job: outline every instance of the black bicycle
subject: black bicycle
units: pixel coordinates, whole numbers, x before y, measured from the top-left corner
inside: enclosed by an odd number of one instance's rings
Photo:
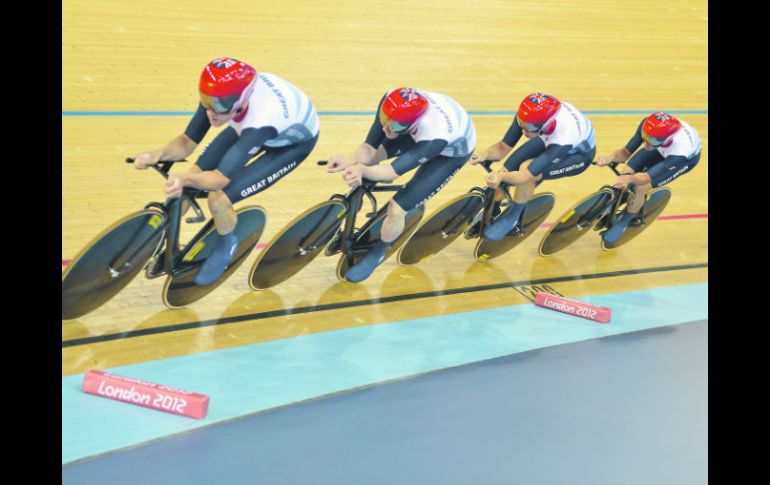
[[[626,204],[633,195],[633,184],[621,189],[605,184],[597,191],[581,200],[564,213],[546,233],[540,243],[538,251],[541,256],[550,256],[563,249],[587,233],[592,228],[601,235],[623,214]],[[671,190],[666,187],[660,187],[647,192],[644,204],[637,217],[633,218],[628,227],[615,243],[608,244],[602,239],[601,244],[602,250],[612,250],[624,245],[637,236],[647,227],[652,224],[665,208],[671,197]],[[617,176],[622,174],[616,169],[620,162],[611,162],[608,166]]]
[[[341,253],[336,272],[338,279],[345,282],[345,275],[380,238],[380,232],[387,213],[387,204],[378,210],[374,192],[393,192],[399,190],[403,185],[378,185],[378,182],[363,179],[363,183],[345,195],[335,194],[328,200],[311,207],[289,222],[267,245],[256,259],[249,276],[250,287],[255,290],[265,289],[277,285],[294,275],[307,265],[325,248],[324,255],[331,256]],[[386,252],[385,259],[395,252],[410,235],[422,218],[424,210],[421,206],[407,212],[403,231]],[[360,228],[356,228],[357,215],[362,208],[364,196],[372,204],[372,211],[365,214],[367,220]],[[326,161],[321,160],[317,165],[326,165]]]
[[[100,233],[75,256],[62,275],[62,320],[78,318],[98,308],[121,290],[144,268],[146,277],[151,279],[167,274],[162,294],[163,303],[170,308],[182,307],[200,299],[215,289],[241,265],[255,247],[264,229],[266,218],[265,210],[257,205],[237,209],[237,222],[234,232],[239,242],[238,249],[227,269],[219,279],[207,286],[198,286],[194,281],[195,275],[220,238],[211,220],[180,250],[179,237],[182,218],[188,208],[192,208],[197,216],[185,219],[187,223],[200,223],[206,219],[196,199],[208,197],[208,191],[185,188],[181,197],[167,199],[165,203],[151,202],[142,209],[119,220]],[[166,179],[172,164],[187,160],[161,162],[152,167]],[[126,163],[133,163],[134,159],[128,158]]]
[[[449,201],[438,208],[420,227],[404,245],[398,255],[398,262],[403,265],[412,265],[425,260],[442,250],[463,233],[473,224],[478,224],[471,233],[466,235],[469,239],[478,238],[473,254],[476,261],[483,262],[506,253],[522,242],[540,226],[553,208],[556,196],[550,192],[542,192],[535,195],[526,205],[517,223],[505,237],[498,241],[492,241],[483,237],[484,228],[493,223],[499,215],[500,211],[512,203],[508,184],[501,184],[498,189],[474,187],[468,192]],[[491,160],[480,163],[487,172],[491,172]],[[501,192],[505,200],[498,200]]]

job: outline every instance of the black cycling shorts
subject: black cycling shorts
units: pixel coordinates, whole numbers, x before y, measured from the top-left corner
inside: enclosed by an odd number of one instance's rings
[[[255,195],[271,186],[302,163],[312,151],[319,138],[317,134],[314,138],[295,144],[283,147],[274,147],[262,146],[255,159],[248,164],[231,175],[230,182],[223,190],[233,204],[246,198]],[[238,134],[230,127],[219,134],[205,149],[195,164],[203,171],[215,170],[231,145],[238,139]]]

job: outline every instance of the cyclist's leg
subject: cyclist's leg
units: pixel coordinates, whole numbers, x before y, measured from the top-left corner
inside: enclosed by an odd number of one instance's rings
[[[512,198],[517,204],[525,204],[532,198],[535,188],[543,181],[543,174],[538,174],[533,181],[516,186],[514,194]],[[527,168],[531,163],[531,159],[521,164],[520,169]]]
[[[485,237],[490,240],[497,241],[502,239],[516,226],[527,203],[532,198],[535,188],[544,180],[577,175],[586,170],[596,152],[595,147],[589,151],[566,156],[565,158],[548,164],[543,171],[540,167],[534,171],[535,179],[525,184],[517,186],[514,196],[514,203],[492,224],[484,232]],[[531,160],[520,164],[520,169],[528,168],[532,162]]]
[[[195,164],[189,171],[197,173],[203,171],[211,171],[216,169],[227,151],[238,141],[239,137],[238,133],[231,127],[227,127],[221,132],[207,145],[204,148]],[[231,232],[234,227],[236,218],[231,206],[228,211],[228,205],[221,191],[210,192],[208,196],[208,205],[213,217],[215,225],[219,234],[223,235]],[[183,211],[188,210],[183,205]]]
[[[470,155],[456,157],[439,156],[422,164],[408,183],[397,192],[389,203],[389,214],[383,225],[383,239],[391,241],[396,239],[403,229],[403,220],[407,212],[423,205],[431,198],[444,188],[465,163],[470,159]],[[392,218],[394,230],[390,230],[387,239],[384,233],[386,225],[390,222],[387,218]],[[401,230],[395,230],[400,223]]]
[[[633,219],[643,207],[646,194],[653,188],[651,184],[644,185],[635,185],[633,188],[633,195],[626,205],[623,213],[602,235],[603,240],[607,243],[615,243],[625,231]],[[649,169],[660,163],[663,159],[662,155],[656,150],[649,150],[643,149],[637,151],[627,163],[628,169],[623,172],[624,176],[650,170]]]
[[[645,194],[651,190],[668,184],[676,179],[692,170],[696,166],[700,159],[700,152],[692,157],[688,158],[683,156],[679,157],[669,157],[650,168],[647,172],[651,179],[650,183],[646,185],[646,189]]]
[[[388,204],[388,211],[381,230],[381,238],[364,256],[358,263],[350,268],[344,277],[352,282],[360,282],[367,278],[384,259],[386,253],[393,242],[400,236],[404,229],[406,213],[424,204],[444,187],[470,158],[470,154],[460,157],[451,157],[439,156],[422,164],[409,182],[397,192]]]
[[[310,154],[318,141],[318,135],[313,138],[290,146],[274,148],[270,147],[263,147],[264,154],[234,174],[229,184],[223,189],[224,193],[233,204],[259,193],[274,185],[286,175],[298,167]]]
[[[633,174],[649,170],[658,164],[663,160],[663,156],[656,150],[647,150],[641,149],[627,162],[628,170],[623,171],[623,174]],[[640,211],[644,203],[646,193],[652,189],[652,184],[646,184],[642,186],[635,185],[633,189],[634,197],[630,200],[626,206],[626,212],[635,215]]]
[[[512,204],[484,230],[484,237],[494,241],[500,240],[514,228],[526,204],[532,196],[534,189],[541,179],[537,178],[525,184],[517,185],[514,194]],[[540,138],[532,138],[515,151],[511,155],[504,163],[505,169],[510,172],[519,171],[528,167],[533,159],[545,152],[545,146]],[[498,202],[504,198],[503,194],[498,191],[495,198]]]
[[[544,152],[544,146],[542,141],[538,138],[534,138],[529,140],[519,148],[513,152],[509,158],[504,163],[505,169],[510,172],[517,171],[527,168],[531,164],[532,160],[540,155]],[[538,177],[535,181],[516,187],[515,193],[513,198],[516,203],[526,204],[531,197],[536,186],[543,177]],[[496,199],[500,200],[503,198],[502,194],[498,194]]]
[[[646,199],[646,195],[654,188],[657,188],[668,184],[677,178],[689,172],[696,166],[700,159],[700,152],[689,159],[683,156],[668,157],[661,162],[654,165],[646,171],[651,180],[648,184],[634,186],[634,198],[628,202],[626,210],[629,214],[636,215],[640,212]]]
[[[318,135],[309,140],[285,147],[275,148],[263,147],[264,151],[260,157],[233,174],[231,182],[220,191],[209,194],[209,207],[214,218],[217,231],[222,237],[196,276],[196,283],[200,285],[208,284],[218,279],[227,267],[238,247],[238,241],[233,231],[237,222],[237,217],[233,205],[270,187],[298,166],[311,152],[318,140]]]
[[[568,177],[576,176],[584,172],[590,165],[596,153],[595,147],[586,152],[581,152],[566,156],[563,160],[550,164],[542,174],[542,180],[551,180]]]

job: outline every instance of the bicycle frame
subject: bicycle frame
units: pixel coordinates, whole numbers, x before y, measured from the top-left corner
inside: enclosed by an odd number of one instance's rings
[[[601,213],[598,218],[599,222],[596,230],[607,229],[610,225],[605,218],[608,215],[612,216],[617,213],[619,206],[627,199],[629,195],[634,196],[633,188],[635,184],[628,184],[625,188],[621,189],[616,187],[607,185],[603,186],[613,190],[613,197],[610,204],[605,204],[601,209]],[[609,162],[608,167],[618,176],[623,175],[616,168],[621,162]],[[637,216],[641,225],[644,225],[644,212],[645,206],[643,206]],[[594,208],[586,212],[586,220],[597,220],[592,216]]]
[[[346,205],[346,212],[340,233],[341,243],[341,250],[350,263],[352,263],[355,249],[353,235],[356,229],[355,225],[358,213],[361,209],[364,196],[372,203],[372,211],[364,215],[369,219],[375,217],[378,212],[377,201],[372,192],[390,192],[400,190],[404,185],[397,184],[379,185],[378,181],[363,179],[361,185],[350,190],[346,195],[335,194],[329,199],[338,199]],[[338,229],[331,227],[326,229],[319,235],[315,229],[300,245],[300,252],[309,252],[316,249],[319,241],[324,241],[331,231]],[[328,160],[319,160],[316,164],[323,166],[328,164]],[[305,249],[305,240],[313,241],[313,244]]]
[[[358,214],[361,210],[364,196],[366,196],[372,205],[372,211],[364,215],[369,219],[376,216],[378,212],[377,201],[372,192],[390,192],[399,190],[404,185],[377,185],[377,181],[363,180],[363,184],[355,188],[343,198],[349,203],[348,208],[341,233],[342,243],[342,252],[352,265],[355,248],[353,235]]]
[[[185,188],[181,197],[167,199],[164,204],[156,202],[151,202],[146,205],[145,209],[155,208],[167,215],[161,226],[155,229],[166,231],[163,237],[165,241],[165,248],[164,270],[167,274],[171,274],[178,269],[179,239],[181,220],[183,213],[181,209],[183,201],[187,201],[197,215],[185,220],[189,223],[196,223],[205,221],[205,217],[199,205],[194,199],[207,197],[207,191],[197,189]],[[114,279],[129,267],[132,260],[152,237],[151,235],[136,245],[133,239],[120,254],[108,265],[108,269]],[[160,162],[152,167],[167,180],[169,170],[174,163],[185,161],[186,160]],[[163,239],[154,252],[164,246]],[[127,158],[126,163],[134,163],[134,158]]]
[[[483,230],[490,224],[494,216],[492,208],[493,208],[495,201],[495,196],[497,189],[493,189],[489,187],[484,188],[474,187],[470,191],[478,191],[484,198],[484,215],[479,230],[479,234],[482,234]],[[500,183],[499,188],[510,205],[513,204],[513,200],[509,192],[509,185],[505,183]],[[491,165],[494,161],[485,161],[480,163],[487,173],[492,173]],[[520,233],[520,224],[517,224],[514,229],[518,233]]]

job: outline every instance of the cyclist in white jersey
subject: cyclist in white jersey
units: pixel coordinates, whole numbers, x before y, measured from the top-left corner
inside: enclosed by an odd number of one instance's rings
[[[251,67],[233,58],[218,58],[208,64],[202,72],[199,83],[200,105],[184,132],[161,148],[137,154],[135,163],[136,169],[144,169],[161,161],[184,159],[192,153],[211,127],[227,126],[206,146],[195,164],[188,172],[170,175],[164,188],[167,197],[179,197],[186,186],[209,191],[208,204],[220,239],[196,275],[195,283],[202,286],[215,282],[226,269],[237,249],[238,241],[233,231],[238,220],[232,204],[267,189],[294,169],[310,154],[319,137],[319,119],[313,104],[303,92],[290,83],[270,73],[258,73]]]
[[[376,181],[391,181],[412,170],[417,169],[410,181],[396,193],[388,205],[387,214],[381,230],[381,238],[358,263],[350,268],[344,277],[350,282],[360,282],[367,278],[384,259],[385,253],[392,243],[403,231],[407,212],[426,203],[428,199],[440,191],[469,159],[475,147],[476,139],[475,129],[469,115],[458,103],[447,95],[403,87],[391,90],[383,96],[378,107],[377,114],[366,139],[350,156],[336,155],[330,156],[328,173],[342,172],[344,180],[352,187],[360,185],[363,178]],[[396,157],[390,164],[380,164],[384,159]]]
[[[627,203],[625,213],[602,236],[605,242],[610,243],[616,242],[643,206],[646,194],[654,188],[665,185],[693,169],[700,159],[701,147],[701,140],[698,133],[691,125],[664,112],[655,112],[642,120],[630,141],[623,147],[616,150],[610,155],[597,158],[597,165],[604,166],[612,162],[627,162],[622,174],[616,180],[615,186],[622,189],[633,183],[634,198]],[[644,149],[638,150],[643,141]]]
[[[536,186],[544,180],[578,175],[587,169],[596,153],[594,129],[589,119],[572,105],[547,94],[533,93],[524,98],[508,130],[502,140],[490,146],[483,152],[474,156],[471,163],[475,165],[484,161],[498,161],[507,156],[523,135],[529,140],[511,154],[504,163],[504,168],[487,174],[486,182],[489,187],[497,189],[501,182],[515,186],[514,203],[495,219],[484,231],[484,237],[492,241],[502,240],[516,225],[526,204],[532,197]],[[466,231],[466,238],[477,237],[480,217]],[[499,211],[499,200],[494,207],[495,213]]]

